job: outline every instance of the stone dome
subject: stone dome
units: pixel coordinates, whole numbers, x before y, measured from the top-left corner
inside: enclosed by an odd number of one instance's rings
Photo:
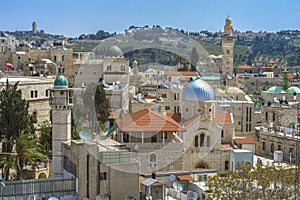
[[[288,93],[295,93],[293,92],[297,93],[300,93],[300,88],[293,86],[291,87],[290,87],[285,91]]]
[[[119,47],[114,45],[115,46],[111,46],[108,50],[107,52],[107,56],[123,56],[123,52],[122,51]]]
[[[202,102],[207,101],[214,100],[214,92],[212,88],[207,82],[200,79],[197,79],[192,81],[187,85],[186,85],[183,91],[182,98],[183,101],[192,102]]]
[[[272,93],[285,93],[285,91],[281,88],[283,87],[278,86],[274,86],[270,88],[265,92]]]
[[[68,87],[69,84],[68,81],[65,76],[61,75],[60,75],[55,79],[54,83],[54,87]]]

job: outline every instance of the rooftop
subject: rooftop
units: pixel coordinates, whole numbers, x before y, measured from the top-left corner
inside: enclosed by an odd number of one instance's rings
[[[177,122],[172,118],[168,116],[162,114],[149,109],[144,109],[126,116],[117,120],[117,125],[120,131],[127,132],[133,131],[138,132],[146,131],[147,132],[158,132],[163,131],[172,132],[185,131],[185,129]]]

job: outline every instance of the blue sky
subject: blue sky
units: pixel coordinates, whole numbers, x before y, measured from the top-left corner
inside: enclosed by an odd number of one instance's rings
[[[32,21],[36,21],[40,30],[44,30],[48,33],[57,34],[62,34],[66,36],[78,36],[83,33],[95,33],[100,29],[111,32],[122,32],[131,25],[139,26],[150,25],[156,25],[167,26],[190,31],[208,30],[213,32],[223,29],[225,19],[229,14],[233,21],[234,29],[242,31],[251,30],[258,31],[262,30],[273,31],[292,29],[300,29],[300,0],[250,0],[246,1],[240,0],[141,0],[83,0],[79,1],[75,0],[3,0],[0,4],[0,30],[6,30],[10,31],[21,30],[31,30]]]

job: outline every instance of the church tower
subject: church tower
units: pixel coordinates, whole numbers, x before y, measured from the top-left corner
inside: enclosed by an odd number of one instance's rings
[[[63,152],[63,143],[71,141],[71,110],[73,105],[71,100],[70,91],[71,91],[68,87],[68,81],[63,75],[59,75],[54,82],[54,88],[50,89],[50,101],[49,103],[51,107],[52,117],[52,153],[53,157],[52,164],[52,175],[57,177],[58,176],[63,176],[63,161],[64,157]]]
[[[233,30],[232,21],[230,17],[228,16],[225,21],[224,32],[224,34],[222,38],[222,49],[223,53],[222,62],[222,79],[224,80],[224,84],[228,85],[227,84],[233,77],[233,59],[234,41]]]

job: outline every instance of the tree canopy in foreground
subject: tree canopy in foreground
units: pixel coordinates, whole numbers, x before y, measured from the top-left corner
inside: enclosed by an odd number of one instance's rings
[[[260,200],[283,199],[296,199],[300,198],[300,194],[299,190],[300,179],[299,168],[291,167],[284,166],[280,164],[275,164],[264,166],[259,164],[255,167],[245,164],[239,164],[239,170],[230,172],[224,176],[215,176],[210,178],[207,183],[209,195],[209,199],[234,200],[243,200],[241,199],[253,200],[262,199]]]

